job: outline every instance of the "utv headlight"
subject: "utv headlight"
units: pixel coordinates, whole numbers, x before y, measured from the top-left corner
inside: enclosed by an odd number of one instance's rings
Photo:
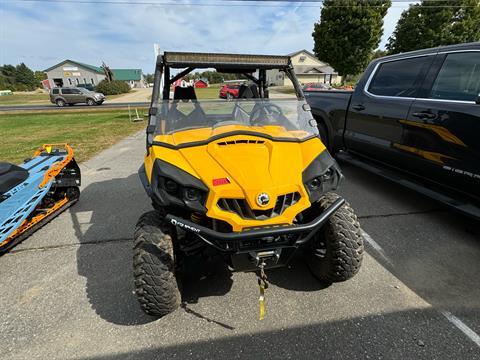
[[[184,199],[187,201],[197,201],[200,199],[201,195],[199,191],[199,190],[192,188],[185,188],[184,191]]]
[[[320,177],[317,177],[310,181],[308,184],[309,189],[315,191],[322,186],[322,183]]]
[[[185,208],[202,213],[207,211],[205,205],[208,194],[208,188],[204,185],[202,181],[185,171],[171,164],[156,158],[153,168],[151,179],[151,186],[154,203],[162,207],[168,207],[172,206]]]
[[[316,158],[312,162],[303,172],[302,175],[304,185],[309,195],[310,202],[313,203],[319,200],[324,194],[337,188],[343,177],[336,162],[327,151],[324,151]]]
[[[164,184],[165,190],[170,194],[175,195],[177,192],[178,194],[179,185],[174,181],[169,179],[165,179]]]

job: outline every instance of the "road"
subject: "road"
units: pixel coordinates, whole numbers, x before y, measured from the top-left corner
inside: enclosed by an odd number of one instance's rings
[[[83,183],[80,202],[29,238],[12,252],[0,258],[0,326],[2,359],[153,359],[219,358],[412,359],[480,359],[480,237],[478,225],[424,197],[357,168],[341,163],[347,179],[340,192],[357,211],[367,242],[363,267],[356,277],[347,282],[322,288],[307,270],[299,257],[290,268],[267,271],[271,284],[266,294],[267,310],[266,320],[258,321],[258,290],[255,276],[251,273],[229,273],[220,263],[196,264],[184,282],[184,307],[158,321],[142,313],[133,294],[132,273],[132,232],[137,218],[151,207],[136,174],[144,152],[144,137],[140,134],[124,140],[82,165]]]
[[[106,103],[110,104],[119,103],[142,103],[142,102],[146,103],[150,103],[150,98],[152,94],[152,88],[137,88],[131,90],[131,91],[116,98],[110,99],[107,97]]]
[[[147,107],[151,104],[148,102],[106,102],[99,106],[90,107],[85,104],[78,104],[74,106],[59,107],[53,104],[41,105],[12,105],[0,106],[0,112],[5,111],[31,111],[50,110],[59,111],[78,110],[82,108],[94,109],[115,108],[125,108],[129,106],[134,107]]]
[[[115,99],[108,100],[100,106],[97,109],[110,108],[124,108],[128,106],[135,107],[146,107],[150,106],[150,102],[148,100],[148,96],[151,95],[151,89],[147,88],[148,89],[138,89]],[[83,107],[87,107],[87,104],[78,104],[74,106],[59,107],[54,104],[41,104],[39,105],[10,105],[0,106],[0,112],[5,111],[36,111],[47,110],[66,111],[74,109],[77,110]],[[270,98],[279,98],[283,99],[288,98],[295,98],[293,94],[286,94],[273,90],[272,88]],[[219,99],[210,99],[214,101]],[[173,93],[169,96],[173,97]]]

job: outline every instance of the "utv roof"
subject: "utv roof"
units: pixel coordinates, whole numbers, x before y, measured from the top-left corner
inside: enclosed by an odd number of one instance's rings
[[[187,67],[200,68],[214,68],[218,70],[241,69],[282,69],[290,66],[290,57],[286,56],[270,55],[233,54],[211,53],[177,52],[165,52],[163,56],[159,56],[158,62],[172,68],[183,68]]]

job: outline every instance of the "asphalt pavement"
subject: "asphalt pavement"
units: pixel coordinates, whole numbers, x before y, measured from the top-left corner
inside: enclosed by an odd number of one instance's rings
[[[191,274],[184,281],[184,307],[161,319],[155,319],[142,313],[133,293],[132,257],[132,232],[138,217],[151,206],[135,172],[142,162],[145,141],[142,133],[122,141],[82,165],[83,184],[80,202],[31,236],[11,253],[0,258],[0,358],[5,359],[174,359],[196,358],[369,359],[480,359],[480,233],[478,224],[418,194],[347,164],[341,164],[347,178],[340,192],[356,210],[365,233],[366,253],[361,271],[352,280],[324,288],[314,279],[299,257],[289,268],[267,271],[271,284],[266,293],[267,311],[265,320],[258,321],[258,289],[255,275],[251,273],[229,273],[221,263],[193,264]]]
[[[106,102],[99,106],[91,107],[85,104],[77,104],[73,106],[72,105],[63,107],[59,107],[55,104],[35,105],[12,105],[0,106],[0,112],[5,111],[30,111],[53,110],[60,111],[77,110],[83,108],[96,108],[100,109],[109,108],[124,108],[129,106],[134,107],[147,107],[151,104],[148,102],[126,102],[110,103]]]

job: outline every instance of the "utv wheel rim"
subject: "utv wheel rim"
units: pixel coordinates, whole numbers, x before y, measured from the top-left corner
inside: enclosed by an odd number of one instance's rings
[[[318,241],[315,243],[314,254],[317,258],[325,258],[327,253],[327,250],[326,245],[324,241]]]

